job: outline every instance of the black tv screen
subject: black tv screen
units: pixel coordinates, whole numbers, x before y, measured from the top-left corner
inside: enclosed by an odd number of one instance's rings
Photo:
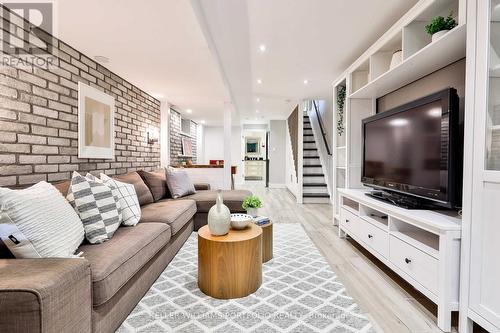
[[[456,162],[461,163],[456,155],[456,147],[458,136],[458,98],[454,89],[448,89],[386,112],[378,114],[363,121],[363,162],[362,181],[367,185],[404,193],[439,202],[445,206],[455,205],[455,197],[453,192],[456,188]]]

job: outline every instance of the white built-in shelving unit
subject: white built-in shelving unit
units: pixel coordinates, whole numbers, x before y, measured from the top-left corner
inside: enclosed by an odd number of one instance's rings
[[[430,230],[411,222],[411,216],[405,216],[405,209],[398,209],[396,215],[392,216],[385,205],[375,200],[365,200],[365,196],[351,190],[365,190],[361,181],[362,149],[362,120],[376,113],[377,99],[459,60],[466,56],[466,0],[421,0],[353,63],[333,84],[334,133],[334,144],[336,148],[334,156],[334,224],[339,225],[340,236],[349,235],[379,258],[438,305],[438,326],[444,331],[451,331],[451,311],[458,311],[458,282],[457,261],[459,257],[460,237],[460,218],[454,216],[449,226],[443,226],[443,230],[449,228],[448,240],[444,238],[442,230]],[[454,14],[458,23],[456,27],[434,42],[425,30],[425,26],[436,16],[447,16],[450,12]],[[419,270],[427,267],[420,262],[413,262],[413,270],[396,261],[406,252],[413,257],[412,253],[426,253],[421,259],[434,265],[435,270],[424,274]],[[337,131],[337,124],[339,117],[336,100],[340,86],[346,88],[346,97],[343,117],[344,131],[341,136]],[[345,228],[345,215],[350,213],[360,221],[358,230]],[[375,232],[388,240],[370,247],[373,237],[366,239],[362,237]],[[389,215],[389,219],[382,221],[365,212],[370,209]],[[401,62],[391,68],[391,60],[395,51],[401,51]],[[348,198],[357,203],[359,209],[349,211],[346,203]],[[493,130],[500,126],[500,116],[496,121],[489,125]],[[396,253],[391,257],[391,246],[397,247],[401,253]],[[453,247],[453,254],[441,252],[447,251]],[[438,284],[427,285],[428,279]],[[442,213],[436,213],[431,215],[438,218]],[[498,73],[500,77],[500,57],[499,59]],[[448,281],[451,288],[444,287]],[[500,98],[498,103],[500,109]]]
[[[490,332],[500,332],[500,266],[498,258],[500,251],[500,220],[500,81],[500,0],[467,1],[467,75],[465,115],[464,191],[463,208],[460,296],[460,325],[459,329],[461,333],[473,333],[473,322]]]

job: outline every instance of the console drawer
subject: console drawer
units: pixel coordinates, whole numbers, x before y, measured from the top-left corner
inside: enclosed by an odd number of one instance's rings
[[[366,244],[372,248],[377,252],[387,258],[388,258],[389,254],[389,237],[388,232],[381,229],[364,220],[361,221],[360,227],[357,231],[359,236]]]
[[[390,261],[403,271],[411,276],[422,285],[430,291],[437,294],[438,290],[439,261],[435,258],[401,240],[391,234],[390,239]]]
[[[345,229],[356,235],[358,235],[357,231],[359,228],[359,224],[361,223],[361,219],[357,216],[348,210],[344,208],[341,208],[341,214],[340,212],[341,217],[340,222],[341,226]]]

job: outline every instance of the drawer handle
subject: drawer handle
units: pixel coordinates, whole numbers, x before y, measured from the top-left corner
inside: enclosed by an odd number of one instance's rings
[[[349,219],[344,220],[346,221],[347,224],[349,221]]]
[[[372,236],[374,235],[368,234],[368,238],[370,238],[370,239],[374,237]]]
[[[406,264],[410,264],[412,260],[407,258],[405,258],[405,260]]]

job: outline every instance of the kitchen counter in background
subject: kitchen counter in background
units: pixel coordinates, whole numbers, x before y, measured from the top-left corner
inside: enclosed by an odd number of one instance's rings
[[[181,168],[185,169],[193,183],[206,183],[210,184],[212,190],[224,189],[223,184],[224,169],[223,165],[206,165],[194,164],[189,166],[187,165],[171,165],[171,167],[177,168]],[[231,172],[233,176],[236,172],[236,166],[231,166]]]
[[[208,165],[195,164],[191,165],[171,165],[171,167],[178,168],[222,168],[225,166],[221,165]]]

